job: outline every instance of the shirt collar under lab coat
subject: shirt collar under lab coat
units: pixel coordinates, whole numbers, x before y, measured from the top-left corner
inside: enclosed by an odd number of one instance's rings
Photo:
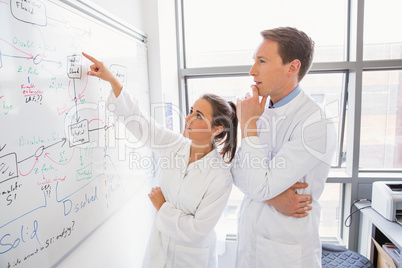
[[[301,89],[300,85],[297,85],[295,89],[290,92],[290,93],[276,103],[274,105],[270,99],[269,103],[269,108],[278,108],[285,105],[295,98],[299,93],[300,93]]]

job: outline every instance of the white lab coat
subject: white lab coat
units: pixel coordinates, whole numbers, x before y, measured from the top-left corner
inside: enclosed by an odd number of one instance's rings
[[[259,137],[251,137],[243,139],[241,147],[232,165],[232,171],[235,185],[245,194],[239,214],[238,247],[237,251],[236,266],[240,268],[255,267],[273,268],[284,267],[288,268],[297,267],[321,267],[321,247],[319,235],[320,207],[318,200],[323,191],[336,145],[336,134],[334,126],[325,116],[319,106],[302,91],[292,100],[280,108],[266,109],[258,121]],[[309,184],[309,188],[298,190],[298,194],[312,194],[312,210],[306,218],[297,218],[285,216],[263,201],[276,196],[297,182],[305,182]]]
[[[116,116],[123,116],[125,121],[130,123],[126,126],[139,140],[143,140],[157,154],[156,162],[159,166],[158,180],[166,201],[156,214],[149,246],[149,267],[217,267],[216,243],[217,239],[214,229],[225,207],[231,191],[232,183],[232,176],[229,168],[216,149],[213,150],[201,159],[188,165],[191,141],[185,138],[181,134],[175,133],[155,123],[155,121],[142,115],[136,102],[123,90],[117,99],[112,92],[108,102],[115,104],[116,108],[114,112]],[[147,260],[143,265],[148,267]],[[143,123],[140,127],[139,120]]]

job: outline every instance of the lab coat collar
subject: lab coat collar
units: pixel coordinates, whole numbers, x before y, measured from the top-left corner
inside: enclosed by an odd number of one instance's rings
[[[217,166],[221,167],[226,165],[218,151],[216,147],[213,150],[200,159],[188,165],[187,170],[191,169],[196,168],[200,170],[203,175],[208,170]],[[183,157],[186,162],[187,163],[188,163],[190,154],[191,142],[191,140],[187,139],[187,141],[185,145],[182,149],[177,152],[178,157]]]
[[[213,166],[216,165],[221,164],[221,157],[216,148],[214,149],[206,155],[200,159],[194,162],[193,161],[194,167],[194,168],[197,167],[201,172],[203,175],[208,170],[215,167]],[[214,159],[219,159],[219,164],[218,162],[213,160]]]
[[[213,150],[200,159],[190,164],[187,169],[191,169],[196,168],[200,170],[203,175],[206,172],[211,168],[213,168],[217,165],[222,165],[223,159],[215,147]],[[190,142],[186,144],[185,149],[178,153],[179,156],[184,157],[188,164],[189,159],[191,144],[191,140]],[[214,159],[219,159],[217,160],[212,160]]]

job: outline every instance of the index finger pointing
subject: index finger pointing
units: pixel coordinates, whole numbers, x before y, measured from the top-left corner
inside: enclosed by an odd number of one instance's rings
[[[253,85],[251,86],[252,90],[252,94],[253,98],[258,98],[259,96],[259,94],[257,86]]]
[[[82,55],[92,62],[96,64],[97,64],[100,62],[97,60],[93,57],[83,52],[82,51]]]

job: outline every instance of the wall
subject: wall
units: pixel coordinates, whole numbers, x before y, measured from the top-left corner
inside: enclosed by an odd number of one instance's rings
[[[144,26],[143,30],[148,36],[148,51],[149,81],[151,104],[151,113],[156,120],[160,123],[165,123],[164,118],[163,109],[159,109],[164,102],[171,102],[175,111],[174,115],[173,130],[180,131],[179,113],[178,76],[176,41],[175,10],[175,0],[148,0],[143,2],[143,20],[142,25]]]

